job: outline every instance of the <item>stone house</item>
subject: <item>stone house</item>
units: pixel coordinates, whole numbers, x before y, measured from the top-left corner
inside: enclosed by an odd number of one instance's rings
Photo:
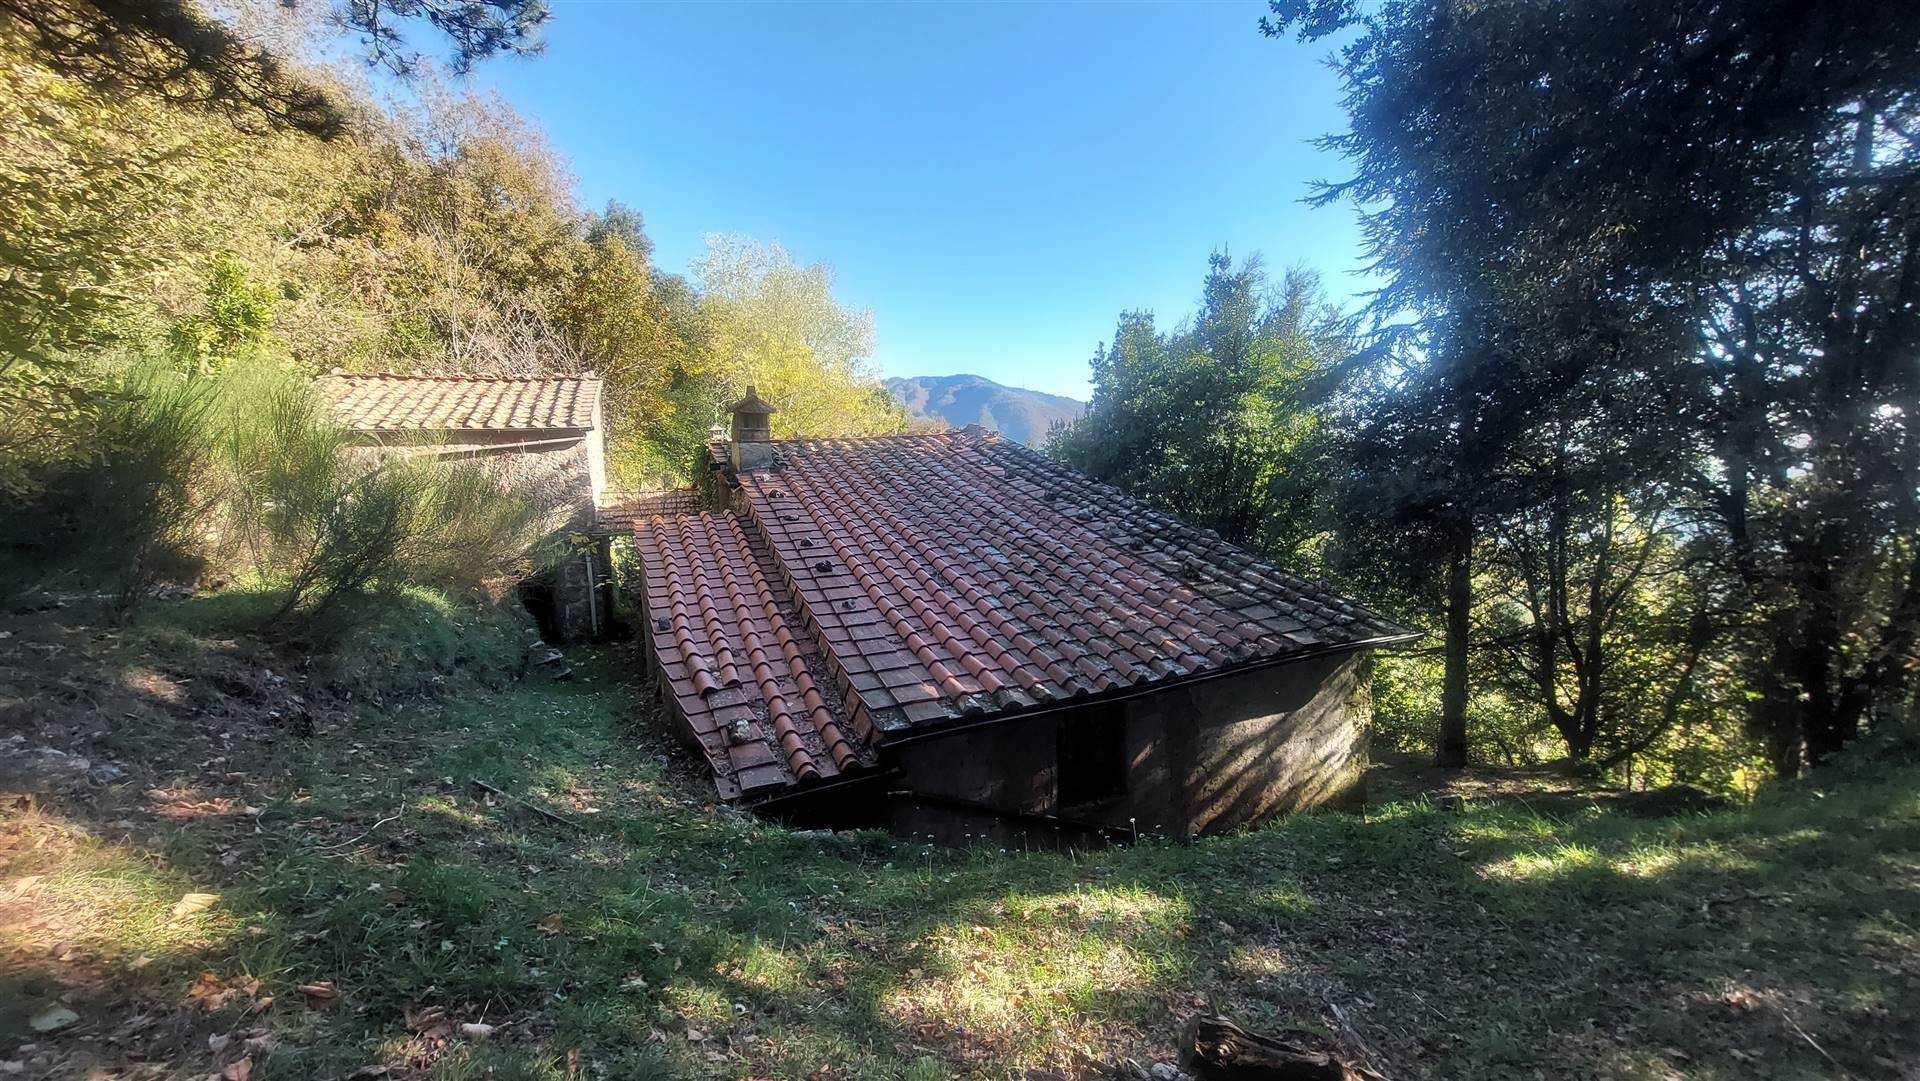
[[[713,446],[705,499],[636,517],[632,528],[642,568],[647,656],[671,717],[708,763],[721,797],[783,814],[811,806],[843,820],[885,820],[884,805],[900,794],[990,816],[1048,819],[1086,827],[1191,835],[1242,827],[1282,812],[1361,798],[1369,722],[1368,653],[1416,637],[1370,611],[1028,449],[980,429],[853,440],[769,440],[766,404],[751,390],[734,411],[730,441]]]
[[[582,539],[573,552],[530,586],[551,634],[564,641],[594,637],[606,629],[612,596],[609,555],[599,516],[608,499],[601,381],[596,375],[523,377],[393,373],[347,374],[337,370],[315,382],[335,417],[372,456],[415,455],[483,461],[504,480],[528,488],[553,509],[556,528]]]

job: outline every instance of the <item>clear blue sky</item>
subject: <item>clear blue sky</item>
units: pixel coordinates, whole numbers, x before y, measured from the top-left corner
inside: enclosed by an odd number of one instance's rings
[[[840,300],[875,313],[877,361],[887,376],[975,372],[1006,383],[1086,397],[1088,355],[1125,307],[1150,307],[1169,325],[1194,309],[1209,251],[1263,252],[1272,268],[1303,262],[1322,270],[1337,297],[1365,288],[1352,210],[1301,205],[1309,180],[1343,176],[1343,164],[1309,142],[1341,125],[1335,77],[1320,63],[1327,50],[1259,35],[1260,0],[1206,4],[916,5],[658,4],[556,0],[545,56],[485,64],[474,78],[543,126],[572,166],[588,206],[617,198],[644,213],[660,267],[684,271],[713,231],[779,242],[803,262],[826,261],[836,269]]]

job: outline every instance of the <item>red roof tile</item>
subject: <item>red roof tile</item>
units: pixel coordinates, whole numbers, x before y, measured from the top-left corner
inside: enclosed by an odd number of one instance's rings
[[[764,544],[747,533],[734,515],[704,513],[643,519],[635,525],[636,546],[646,575],[646,608],[655,655],[678,714],[710,760],[723,795],[730,798],[794,784],[826,780],[860,765],[865,746],[850,738],[845,708],[810,635],[796,630],[791,600],[779,585],[779,572]]]
[[[330,403],[336,419],[356,431],[449,431],[538,430],[587,431],[597,426],[602,382],[595,376],[535,377],[499,377],[456,375],[334,374],[320,377],[315,384]]]
[[[713,709],[700,690],[741,674],[736,624],[753,625],[767,606],[757,593],[763,581],[818,685],[831,681],[846,707],[826,712],[856,757],[886,738],[968,719],[1002,715],[1329,651],[1393,643],[1413,635],[1354,604],[1015,443],[972,429],[932,435],[778,443],[774,468],[737,476],[745,514],[656,519],[636,527],[647,568],[648,614],[671,621],[652,636],[673,692],[697,731]],[[728,583],[755,569],[754,590],[723,588],[713,562],[735,566]],[[801,762],[789,757],[787,773],[800,780]]]
[[[596,509],[596,529],[606,533],[623,535],[631,531],[635,523],[653,517],[678,515],[697,512],[704,507],[704,499],[697,489],[688,487],[651,492],[630,493],[612,496],[607,505]]]
[[[890,730],[1107,693],[1249,664],[1405,639],[1410,634],[1360,607],[1023,446],[977,430],[848,441],[795,441],[781,444],[776,469],[738,477],[753,518],[766,534],[803,610],[818,627],[826,654],[845,667],[867,669],[855,685],[879,729]]]

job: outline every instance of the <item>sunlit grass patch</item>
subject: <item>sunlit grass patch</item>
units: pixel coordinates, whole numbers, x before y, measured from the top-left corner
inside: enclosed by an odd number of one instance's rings
[[[435,793],[419,799],[412,804],[413,812],[428,822],[471,834],[486,834],[503,832],[499,820],[485,813],[482,804],[464,804],[447,794]]]
[[[1610,862],[1613,869],[1622,874],[1639,879],[1655,879],[1688,865],[1698,866],[1711,861],[1717,863],[1726,857],[1720,850],[1683,849],[1670,846],[1649,846],[1632,850]]]
[[[1272,982],[1295,978],[1306,969],[1298,951],[1262,944],[1246,946],[1235,945],[1222,967],[1225,973],[1236,980],[1252,983]]]
[[[1751,848],[1716,842],[1661,844],[1633,848],[1611,861],[1612,868],[1622,875],[1652,883],[1687,875],[1737,876],[1766,874],[1769,864]]]
[[[1484,865],[1479,872],[1488,879],[1509,882],[1537,882],[1567,877],[1577,872],[1604,866],[1601,854],[1592,847],[1577,843],[1565,843],[1544,848],[1527,850]]]
[[[150,666],[136,665],[126,669],[120,676],[120,683],[126,690],[171,706],[184,705],[188,698],[184,688],[176,681]]]
[[[804,992],[805,966],[793,952],[756,939],[747,945],[740,955],[718,966],[723,977],[764,995],[792,995]]]
[[[1008,897],[1002,905],[1008,920],[1026,923],[1055,924],[1076,932],[1135,934],[1165,934],[1192,916],[1191,907],[1183,898],[1171,897],[1142,887],[1122,885],[1083,887],[1061,892],[1034,895],[1016,894]]]
[[[125,804],[100,818],[159,826],[142,851],[74,828],[60,846],[13,847],[14,877],[57,866],[98,910],[133,903],[160,920],[193,888],[223,895],[196,927],[139,929],[133,956],[193,956],[194,967],[143,993],[170,1006],[203,969],[258,979],[277,1004],[257,1017],[280,1041],[254,1078],[339,1078],[376,1063],[423,1078],[1014,1078],[1039,1069],[1079,1080],[1171,1058],[1187,1014],[1217,1009],[1260,1031],[1358,1032],[1389,1076],[1821,1076],[1832,1067],[1772,1012],[1759,1066],[1729,1059],[1754,1022],[1708,991],[1735,982],[1788,1003],[1795,1019],[1864,1079],[1876,1060],[1920,1061],[1896,1041],[1920,953],[1920,789],[1911,773],[1709,815],[1640,820],[1607,805],[1489,798],[1439,806],[1417,798],[1356,814],[1303,814],[1236,835],[1063,854],[929,847],[875,834],[808,835],[723,807],[669,748],[644,694],[623,686],[622,653],[584,648],[573,655],[577,681],[371,703],[342,730],[232,749],[218,766],[89,794]],[[406,1019],[427,1004],[503,1026],[491,1042],[462,1041],[423,1065]],[[296,988],[317,981],[339,990],[331,1005],[308,1005]],[[160,810],[218,800],[225,812],[166,818]],[[474,776],[511,793],[488,798]]]
[[[144,959],[159,961],[217,948],[242,930],[243,923],[216,895],[152,855],[134,847],[102,838],[82,827],[46,812],[16,811],[4,827],[13,856],[0,871],[0,944],[39,952],[57,943],[117,966]]]
[[[731,1024],[735,1014],[733,1000],[716,987],[693,979],[677,980],[660,990],[660,1002],[665,1011],[678,1018],[684,1028],[693,1030],[696,1035],[706,1036]]]
[[[965,1031],[1007,1054],[1025,1058],[1092,1038],[1104,1022],[1131,1020],[1152,1007],[1166,986],[1191,968],[1190,927],[1193,913],[1185,900],[1130,886],[1089,886],[1056,893],[1009,896],[992,911],[937,926],[911,945],[907,974],[884,999],[885,1011],[904,1022],[933,1023]]]

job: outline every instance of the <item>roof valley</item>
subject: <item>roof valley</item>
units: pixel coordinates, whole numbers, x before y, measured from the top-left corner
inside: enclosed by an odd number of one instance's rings
[[[837,725],[838,691],[817,681],[818,647],[813,640],[793,633],[791,618],[768,574],[777,571],[777,559],[731,515],[694,514],[652,519],[654,530],[637,535],[648,581],[649,618],[654,621],[654,646],[688,727],[715,768],[724,795],[826,778],[859,765],[859,752]]]

